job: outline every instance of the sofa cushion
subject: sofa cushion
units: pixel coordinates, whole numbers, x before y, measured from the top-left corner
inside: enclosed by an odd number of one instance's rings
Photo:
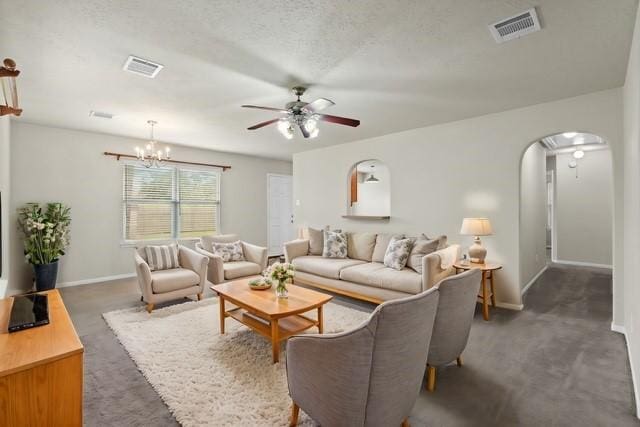
[[[226,280],[230,280],[242,277],[261,274],[261,266],[258,264],[246,261],[238,261],[234,262],[223,263],[224,277]]]
[[[360,284],[413,294],[416,294],[422,291],[422,276],[411,269],[405,268],[401,270],[397,270],[386,267],[381,263],[373,262],[354,266],[343,269],[340,273],[340,279],[343,280]]]
[[[324,246],[322,254],[323,257],[332,258],[340,258],[342,259],[347,257],[347,237],[346,233],[335,231],[330,231],[326,230],[324,233]]]
[[[224,234],[220,235],[205,236],[201,237],[201,243],[204,249],[211,252],[213,251],[212,243],[231,243],[235,241],[239,240],[238,235],[234,234]]]
[[[383,263],[385,254],[390,241],[393,237],[402,238],[405,236],[402,234],[377,234],[376,241],[372,257],[372,262],[378,262]]]
[[[307,229],[307,233],[309,241],[309,254],[314,255],[322,255],[324,246],[324,235],[323,230],[316,229],[309,227]]]
[[[406,265],[414,242],[414,238],[397,239],[399,238],[392,238],[389,244],[384,257],[384,266],[398,270],[402,270]]]
[[[349,232],[347,235],[347,253],[349,258],[361,260],[369,262],[371,261],[376,241],[376,233],[358,232]]]
[[[422,274],[422,258],[427,255],[434,252],[438,249],[440,242],[437,238],[433,240],[429,239],[424,235],[421,235],[414,243],[413,247],[411,250],[407,263],[407,267],[411,268],[417,272],[417,273]]]
[[[161,293],[165,293],[197,285],[200,283],[200,276],[191,270],[183,268],[174,268],[176,269],[162,270],[153,272],[151,278],[151,285],[153,292],[157,294]]]
[[[364,264],[366,262],[359,260],[354,260],[347,258],[327,258],[320,256],[304,256],[294,258],[292,262],[296,270],[321,276],[329,278],[340,279],[340,271],[345,268],[360,264]]]

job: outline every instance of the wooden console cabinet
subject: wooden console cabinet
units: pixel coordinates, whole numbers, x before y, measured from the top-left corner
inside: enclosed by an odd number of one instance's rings
[[[83,347],[78,337],[58,290],[47,291],[49,298],[49,312],[50,324],[9,334],[7,328],[13,298],[0,299],[0,426],[12,427],[33,426],[82,426],[83,370]]]

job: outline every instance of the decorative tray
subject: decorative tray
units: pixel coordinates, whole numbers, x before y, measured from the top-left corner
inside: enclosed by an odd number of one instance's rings
[[[249,280],[249,285],[250,289],[255,290],[264,290],[268,289],[272,287],[272,283],[271,280],[267,279],[254,279],[250,281]]]

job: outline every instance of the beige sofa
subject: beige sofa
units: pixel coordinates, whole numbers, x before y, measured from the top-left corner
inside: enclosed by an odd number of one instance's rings
[[[225,235],[207,236],[203,236],[196,245],[196,251],[208,258],[208,267],[207,280],[213,284],[219,284],[227,281],[260,274],[266,269],[268,260],[267,253],[267,248],[254,245],[241,241],[245,261],[223,262],[221,257],[212,253],[212,243],[231,243],[239,240],[237,234],[223,234]]]
[[[348,247],[348,257],[343,259],[331,258],[310,254],[310,241],[306,239],[299,239],[285,243],[284,249],[286,261],[292,263],[296,269],[294,283],[310,286],[378,304],[384,301],[400,298],[419,293],[432,287],[445,277],[456,274],[452,262],[460,258],[460,245],[449,245],[422,258],[422,274],[417,273],[414,269],[406,267],[400,271],[385,266],[382,261],[389,240],[376,238],[373,247]],[[355,246],[362,240],[359,235],[372,233],[349,233],[348,244]]]

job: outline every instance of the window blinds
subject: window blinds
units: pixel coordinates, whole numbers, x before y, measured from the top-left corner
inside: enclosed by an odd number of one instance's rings
[[[216,232],[219,218],[219,172],[214,170],[201,170],[172,167],[150,168],[126,163],[123,174],[123,200],[124,240],[144,240],[198,237]]]

